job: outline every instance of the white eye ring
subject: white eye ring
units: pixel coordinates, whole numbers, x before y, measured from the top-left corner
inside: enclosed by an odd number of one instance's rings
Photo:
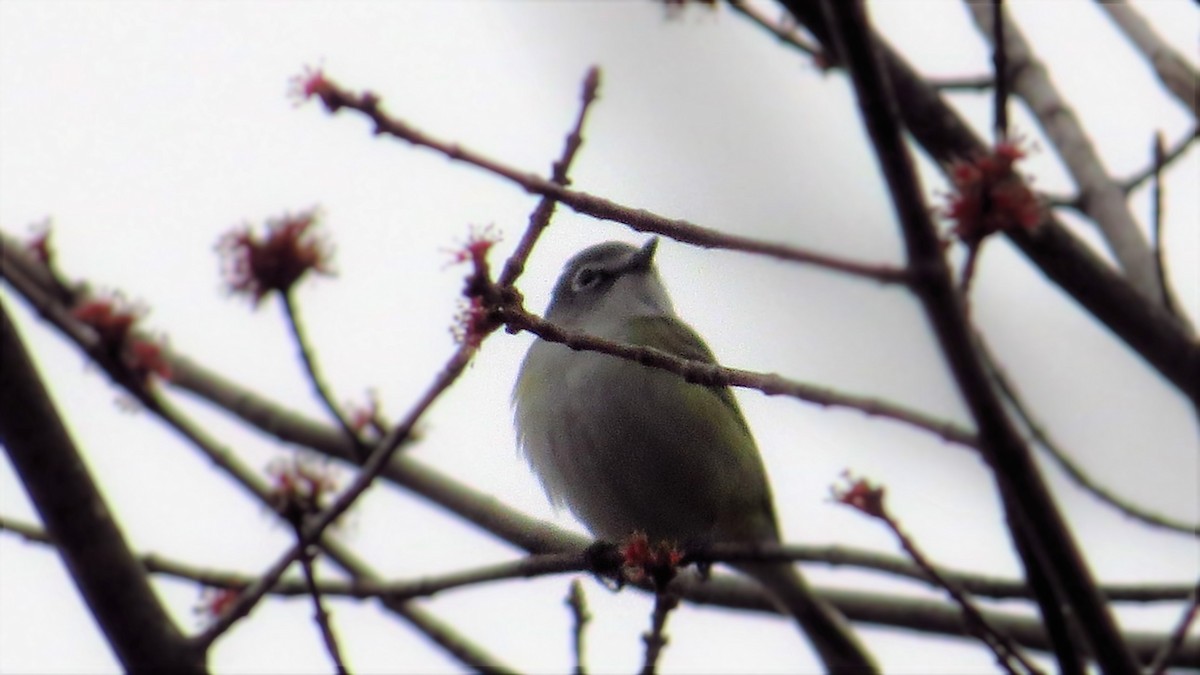
[[[587,290],[595,287],[609,275],[604,271],[596,268],[588,267],[584,267],[577,272],[572,283],[572,289],[577,292]]]

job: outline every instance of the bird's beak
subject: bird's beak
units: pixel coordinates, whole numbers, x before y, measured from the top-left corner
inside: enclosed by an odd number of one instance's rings
[[[630,259],[628,269],[642,271],[648,270],[652,266],[654,254],[659,241],[657,237],[653,237]]]

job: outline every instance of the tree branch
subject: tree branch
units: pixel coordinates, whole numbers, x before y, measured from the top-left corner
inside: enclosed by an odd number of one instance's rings
[[[0,441],[56,546],[63,563],[126,672],[161,670],[179,673],[206,673],[204,652],[191,646],[159,602],[141,565],[137,562],[54,407],[3,303],[0,302],[0,397]]]
[[[1196,90],[1200,76],[1187,60],[1158,36],[1148,22],[1124,0],[1097,0],[1096,4],[1105,11],[1120,30],[1151,64],[1161,83],[1196,119],[1200,119],[1200,93]]]
[[[979,431],[983,455],[993,469],[1005,507],[1018,518],[1009,525],[1015,538],[1019,527],[1028,536],[1034,555],[1021,557],[1026,568],[1042,566],[1075,609],[1093,651],[1104,670],[1116,673],[1137,673],[1138,665],[1123,641],[1105,601],[1096,588],[1092,575],[1026,447],[1011,425],[985,371],[941,251],[941,244],[922,199],[922,189],[902,138],[897,106],[875,47],[861,3],[822,3],[838,53],[847,64],[853,78],[863,119],[885,175],[905,240],[910,267],[923,271],[920,282],[913,285]],[[1039,598],[1039,602],[1059,604],[1058,597]]]
[[[1045,68],[1035,57],[1030,46],[1012,21],[1005,18],[1003,28],[1009,64],[1007,78],[1011,83],[1013,92],[1024,101],[1034,115],[1047,138],[1053,144],[1083,196],[1082,205],[1084,212],[1096,225],[1129,281],[1146,299],[1158,305],[1161,296],[1158,292],[1152,254],[1149,245],[1133,217],[1120,187],[1105,171],[1099,156],[1068,103],[1064,100],[1051,83]],[[988,5],[966,1],[966,5],[980,32],[990,42],[995,42],[992,8]]]
[[[371,93],[356,94],[323,79],[322,99],[327,109],[334,112],[344,108],[356,110],[373,121],[376,135],[387,135],[440,153],[452,160],[461,161],[513,182],[527,192],[556,200],[576,211],[599,219],[620,222],[639,232],[655,233],[704,248],[714,248],[756,253],[784,260],[812,265],[881,283],[906,283],[908,275],[905,271],[889,266],[851,261],[790,246],[726,233],[696,225],[684,220],[664,218],[645,210],[632,208],[586,193],[568,189],[533,173],[522,171],[452,142],[438,139],[383,111],[378,97]]]

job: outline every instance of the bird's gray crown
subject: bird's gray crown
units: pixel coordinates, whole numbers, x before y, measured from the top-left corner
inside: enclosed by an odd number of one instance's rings
[[[577,254],[568,261],[554,288],[551,302],[546,314],[548,319],[576,323],[587,311],[597,311],[604,305],[609,292],[621,282],[625,294],[629,291],[654,305],[661,305],[659,313],[669,313],[673,311],[654,270],[653,257],[659,240],[653,238],[640,248],[621,242],[608,242],[592,246]]]

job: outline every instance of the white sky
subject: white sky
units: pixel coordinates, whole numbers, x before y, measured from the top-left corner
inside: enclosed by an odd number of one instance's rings
[[[19,234],[48,216],[61,269],[102,289],[119,289],[151,309],[146,323],[182,352],[282,403],[321,419],[274,301],[255,311],[223,293],[213,245],[231,227],[319,204],[336,248],[337,278],[306,282],[300,307],[323,368],[340,401],[360,401],[374,388],[393,420],[420,394],[453,347],[448,331],[464,270],[444,265],[471,225],[492,223],[506,234],[495,261],[513,247],[536,200],[516,188],[439,156],[373,136],[361,117],[296,106],[284,95],[289,78],[318,63],[339,83],[379,93],[386,109],[424,129],[531,171],[545,173],[576,113],[580,81],[588,65],[601,66],[604,81],[571,176],[579,189],[712,227],[870,261],[900,262],[899,235],[843,75],[823,73],[737,16],[694,9],[674,22],[654,3],[305,2],[77,3],[8,0],[0,4],[0,229]],[[1199,519],[1196,425],[1184,400],[1005,245],[987,245],[974,289],[973,312],[1027,398],[1063,445],[1100,481],[1146,507],[1192,521]],[[662,242],[657,260],[679,310],[706,338],[724,363],[900,401],[958,421],[966,420],[914,302],[901,292],[811,269]],[[881,526],[826,501],[828,487],[846,467],[887,485],[890,506],[934,561],[1009,576],[1018,572],[986,472],[970,454],[903,426],[744,391],[738,393],[770,469],[783,528],[790,541],[896,549]],[[6,288],[0,292],[135,549],[222,569],[259,573],[290,545],[286,531],[160,423],[119,406],[117,391]],[[1154,129],[1175,140],[1190,127],[1187,116],[1089,1],[1011,2],[1013,12],[1117,176],[1144,166]],[[513,447],[507,395],[529,335],[491,337],[469,373],[430,411],[415,457],[526,512],[578,529],[567,514],[554,514]],[[0,535],[0,672],[109,672],[117,666],[52,553]],[[426,606],[517,669],[552,673],[570,667],[565,576],[447,592]],[[518,552],[390,488],[376,489],[356,508],[341,533],[378,571],[400,579],[510,558]],[[673,616],[662,672],[780,671],[815,667],[789,622],[687,608]],[[1200,562],[1194,540],[1148,532],[1082,493],[1051,469],[1047,472],[1099,578],[1110,581],[1189,580]],[[218,672],[328,672],[330,668],[304,599],[269,601],[216,645],[209,663]],[[959,2],[873,3],[878,26],[926,73],[966,76],[986,72],[989,56]],[[371,604],[334,601],[331,610],[351,668],[363,672],[455,671],[455,664]],[[586,583],[593,614],[587,661],[599,672],[631,671],[639,666],[651,599],[631,592],[614,595]],[[1200,317],[1196,197],[1200,163],[1194,150],[1175,168],[1167,185],[1167,250],[1176,288],[1191,317]],[[888,672],[992,672],[994,660],[975,642],[940,642],[864,627],[862,634]],[[531,309],[541,310],[564,258],[586,245],[609,239],[645,240],[621,227],[560,211],[520,283]],[[256,468],[288,450],[181,396],[186,411]],[[1169,41],[1194,59],[1200,19],[1192,2],[1155,0],[1136,4]],[[36,520],[8,464],[0,460],[0,515]],[[156,583],[172,610],[190,630],[197,589],[188,583]],[[1071,184],[1045,151],[1026,165],[1040,187],[1064,194]],[[1123,612],[1128,626],[1162,629],[1175,621],[1175,609]],[[812,567],[811,578],[847,587],[878,583],[873,576]],[[987,95],[955,96],[981,131],[989,125]],[[1020,104],[1013,104],[1015,130],[1048,149]],[[1145,223],[1145,190],[1132,202]]]

